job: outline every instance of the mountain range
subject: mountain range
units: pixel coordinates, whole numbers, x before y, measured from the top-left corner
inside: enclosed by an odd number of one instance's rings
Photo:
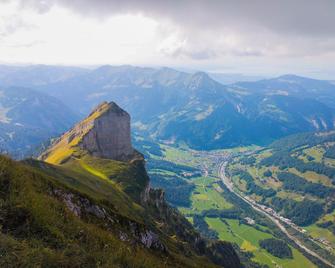
[[[0,87],[0,148],[3,153],[8,153],[17,158],[21,158],[28,154],[33,154],[36,149],[44,142],[48,141],[52,137],[58,135],[67,129],[79,119],[79,116],[59,100],[46,94],[26,88],[20,87]]]
[[[149,137],[162,142],[185,144],[191,148],[203,150],[226,148],[251,144],[266,145],[278,138],[291,134],[307,131],[320,131],[333,129],[335,116],[334,83],[291,75],[286,75],[275,78],[248,82],[239,82],[228,85],[224,85],[214,80],[205,72],[189,73],[182,72],[169,68],[152,68],[129,66],[110,66],[106,65],[92,70],[65,68],[60,72],[61,67],[40,66],[14,72],[3,72],[2,79],[7,84],[14,84],[17,80],[21,86],[30,87],[37,91],[56,98],[82,117],[99,103],[105,100],[115,101],[130,112],[133,116],[133,129],[139,135]],[[38,84],[33,78],[39,73],[51,75],[40,75]]]

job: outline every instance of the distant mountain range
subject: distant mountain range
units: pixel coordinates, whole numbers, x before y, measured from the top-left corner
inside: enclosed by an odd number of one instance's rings
[[[210,72],[212,73],[208,73],[210,77],[218,82],[223,84],[226,85],[235,83],[243,81],[246,82],[258,81],[266,78],[265,76],[255,75],[245,75],[237,73],[224,73]]]
[[[312,79],[291,75],[286,75],[276,78],[223,85],[211,78],[208,74],[201,72],[191,74],[168,68],[155,69],[125,65],[123,66],[103,66],[93,70],[88,70],[79,68],[40,66],[23,68],[16,71],[0,68],[0,84],[19,84],[52,96],[61,101],[75,112],[82,115],[104,100],[117,102],[133,115],[133,128],[138,134],[166,142],[184,143],[194,149],[217,149],[252,144],[267,144],[275,139],[291,134],[307,131],[318,131],[334,129],[335,115],[335,86],[333,82]]]
[[[57,99],[37,91],[20,87],[7,87],[9,88],[0,87],[0,148],[2,153],[7,152],[18,158],[24,157],[28,154],[32,154],[41,143],[48,140],[52,137],[58,135],[67,129],[78,120],[79,116]]]
[[[264,144],[282,136],[303,131],[328,130],[334,127],[334,108],[333,103],[335,86],[329,82],[316,80],[294,76],[286,76],[254,82],[243,82],[225,86],[217,82],[204,72],[189,74],[166,68],[157,69],[128,66],[103,66],[85,75],[74,77],[67,80],[39,87],[38,89],[62,100],[70,107],[75,107],[80,112],[85,112],[93,106],[104,100],[115,100],[134,115],[134,128],[145,135],[149,135],[159,140],[184,142],[191,147],[198,149],[215,149],[250,144]]]
[[[84,74],[89,72],[89,70],[84,68],[76,67],[57,66],[39,65],[18,66],[14,66],[0,65],[0,86],[13,86],[34,87],[56,82],[63,81],[72,77]]]

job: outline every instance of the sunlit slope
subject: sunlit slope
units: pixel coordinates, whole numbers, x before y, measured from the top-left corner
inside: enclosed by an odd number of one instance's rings
[[[64,134],[53,143],[53,146],[46,151],[40,158],[44,160],[45,162],[53,164],[61,164],[67,161],[70,157],[74,157],[79,156],[83,153],[79,145],[83,138],[94,126],[94,120],[95,120],[109,109],[109,103],[104,103],[91,113],[91,114],[69,131]]]
[[[178,241],[163,235],[150,221],[150,216],[145,218],[143,211],[138,205],[134,204],[124,195],[116,190],[103,180],[95,180],[88,175],[85,179],[82,175],[65,171],[37,162],[33,163],[33,167],[20,163],[15,162],[5,157],[0,157],[0,168],[1,172],[0,183],[2,190],[0,194],[1,205],[0,216],[1,231],[0,238],[0,247],[2,254],[0,261],[1,267],[32,267],[41,265],[45,267],[97,267],[161,267],[165,265],[180,267],[192,267],[215,266],[208,263],[208,259],[202,259],[192,254],[187,258],[177,252]],[[160,234],[151,244],[141,239],[141,235],[149,232]],[[96,187],[92,187],[92,182],[96,183]]]

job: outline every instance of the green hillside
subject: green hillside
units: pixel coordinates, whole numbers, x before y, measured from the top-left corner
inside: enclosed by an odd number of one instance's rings
[[[335,228],[334,219],[335,197],[335,156],[334,152],[335,144],[335,132],[324,132],[320,133],[310,133],[293,135],[279,140],[275,142],[268,147],[246,154],[237,154],[229,166],[229,171],[238,190],[254,199],[258,202],[270,207],[285,217],[290,219],[297,225],[303,227],[303,231],[309,235],[323,248],[331,252],[335,251]]]

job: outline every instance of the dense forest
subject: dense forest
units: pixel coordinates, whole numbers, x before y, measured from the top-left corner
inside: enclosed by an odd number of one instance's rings
[[[313,183],[309,182],[302,178],[294,174],[287,172],[280,172],[282,173],[278,173],[277,177],[283,184],[284,189],[288,190],[293,191],[299,192],[303,194],[310,194],[315,196],[321,198],[328,196],[333,193],[335,193],[335,189],[334,188],[330,188],[318,183]]]
[[[268,239],[260,240],[259,243],[260,246],[274,256],[278,257],[279,258],[293,258],[292,250],[291,249],[287,244],[287,243],[281,240],[270,238]]]

